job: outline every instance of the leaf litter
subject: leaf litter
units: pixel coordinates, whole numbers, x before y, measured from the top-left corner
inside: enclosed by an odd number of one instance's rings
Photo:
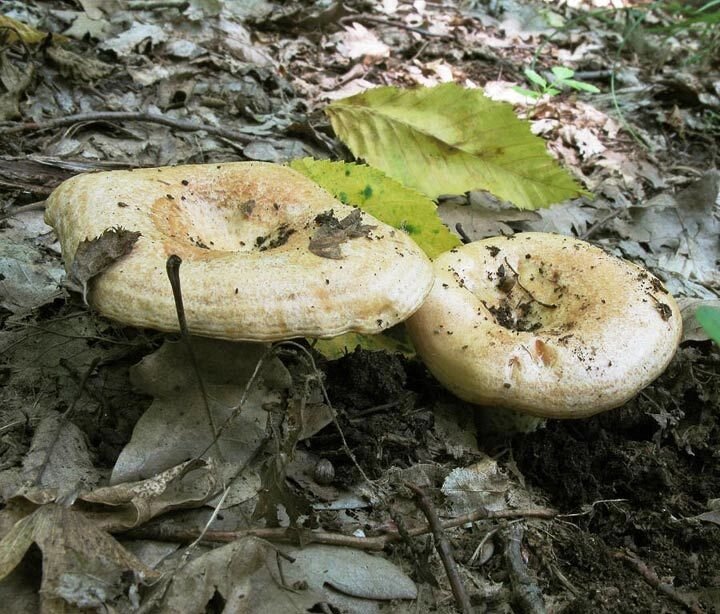
[[[343,339],[330,363],[319,355],[317,371],[287,348],[277,362],[284,386],[260,384],[246,415],[256,421],[232,438],[258,450],[246,468],[248,450],[234,451],[226,467],[212,458],[184,463],[213,443],[191,417],[175,437],[177,414],[196,415],[197,397],[132,391],[129,367],[161,346],[162,337],[148,331],[129,331],[78,309],[76,298],[59,288],[61,266],[44,231],[15,217],[3,223],[0,245],[14,249],[2,270],[0,477],[5,508],[0,522],[5,536],[18,525],[44,546],[42,567],[78,573],[47,576],[52,591],[42,598],[47,612],[73,602],[131,610],[147,597],[141,564],[121,553],[107,531],[146,530],[143,540],[128,533],[126,543],[174,581],[154,605],[204,606],[237,598],[245,587],[256,589],[251,611],[337,607],[363,612],[395,594],[380,589],[400,577],[381,557],[341,548],[344,564],[323,545],[306,545],[320,529],[359,539],[422,527],[424,520],[401,486],[407,480],[429,489],[444,518],[484,505],[509,513],[529,504],[553,505],[569,515],[558,521],[523,519],[522,547],[547,603],[571,611],[675,611],[684,595],[716,608],[718,404],[718,350],[699,333],[688,309],[686,341],[666,375],[625,407],[603,418],[555,424],[497,447],[468,421],[468,408],[440,390],[415,360],[351,349],[364,339]],[[298,4],[196,2],[164,11],[136,10],[112,1],[82,2],[71,11],[50,3],[3,3],[3,12],[38,29],[10,25],[9,43],[21,35],[29,49],[4,54],[7,116],[34,123],[79,113],[72,125],[6,139],[3,155],[17,159],[40,154],[47,165],[153,165],[246,158],[281,162],[297,156],[345,156],[320,113],[326,101],[385,85],[460,83],[505,97],[529,66],[546,78],[561,66],[599,86],[603,94],[511,101],[553,152],[598,199],[571,201],[533,212],[519,211],[474,193],[452,196],[451,231],[458,222],[470,237],[537,229],[583,236],[649,267],[676,293],[710,304],[717,299],[717,254],[713,173],[717,71],[712,62],[697,72],[688,61],[703,48],[688,30],[667,38],[640,25],[629,35],[632,12],[578,11],[609,4],[576,0],[556,6],[503,2],[445,6],[415,1],[320,7]],[[516,598],[512,584],[491,581],[518,573],[497,520],[479,519],[446,529],[472,599],[501,610]],[[427,537],[422,534],[384,549],[421,590],[413,611],[452,608],[447,577]],[[259,539],[242,537],[228,547],[167,548],[155,539],[176,529],[197,537],[203,529],[235,531],[267,528],[293,565]],[[153,124],[96,119],[95,111],[121,109],[214,126],[231,126],[252,141]],[[20,590],[39,585],[39,561],[30,553],[0,586],[19,590],[38,609],[36,590]],[[244,376],[216,381],[218,412],[236,404],[255,358],[232,363]],[[105,485],[128,441],[138,456],[129,466],[141,480]],[[332,583],[364,601],[342,601],[323,584],[325,569],[347,569],[348,578]],[[628,552],[662,576],[676,597],[661,592],[628,562]],[[48,529],[58,531],[68,522],[65,552],[81,552],[73,562],[47,546]],[[313,466],[320,460],[332,462],[336,478],[328,487],[313,483]],[[0,204],[27,204],[29,192],[9,187]],[[292,587],[280,567],[299,572],[308,588]],[[152,438],[142,439],[138,419],[148,409]],[[608,50],[615,54],[615,90],[609,91]],[[35,46],[47,39],[43,27],[55,33],[46,56]],[[652,9],[653,26],[669,23],[669,13]],[[185,455],[172,456],[160,444],[172,440]],[[43,460],[47,447],[65,450]],[[369,574],[352,573],[362,560]],[[175,381],[163,366],[157,376]],[[195,375],[179,369],[188,385]],[[235,583],[226,572],[239,566]],[[359,591],[345,583],[360,580]]]

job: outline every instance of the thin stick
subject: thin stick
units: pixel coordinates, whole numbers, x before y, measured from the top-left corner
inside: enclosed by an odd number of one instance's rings
[[[174,254],[169,256],[166,262],[166,270],[172,289],[180,330],[181,337],[186,347],[191,360],[191,363],[196,376],[203,400],[205,408],[212,431],[213,438],[218,450],[221,459],[223,458],[218,437],[218,431],[209,403],[208,397],[204,383],[193,347],[187,325],[183,301],[179,271],[182,260],[179,256]]]
[[[505,555],[508,565],[513,593],[518,601],[522,611],[532,614],[544,614],[546,610],[541,591],[529,572],[523,556],[521,547],[523,534],[523,527],[519,524],[515,524],[508,529],[506,538],[507,542]]]
[[[204,536],[205,541],[222,543],[231,542],[247,536],[253,536],[274,541],[284,541],[298,543],[315,543],[350,547],[363,550],[380,551],[390,544],[401,541],[403,535],[414,537],[430,533],[433,529],[426,524],[409,529],[402,533],[398,531],[390,531],[382,535],[373,537],[361,537],[321,531],[300,530],[293,528],[260,528],[231,531],[207,531]],[[468,514],[441,522],[441,527],[445,529],[456,528],[481,519],[515,519],[536,518],[549,520],[557,517],[557,512],[551,509],[543,508],[491,511],[481,508]],[[191,541],[197,538],[198,530],[183,530],[179,531],[156,526],[153,530],[134,529],[128,534],[136,538],[144,538],[165,541]]]
[[[461,223],[459,221],[455,226],[456,230],[460,236],[463,244],[467,244],[472,243],[472,239],[467,234],[464,229]]]
[[[255,137],[244,133],[219,127],[177,119],[155,113],[143,112],[111,111],[105,111],[71,115],[42,122],[30,122],[0,127],[0,135],[6,135],[32,131],[44,131],[86,122],[97,122],[101,121],[112,122],[134,121],[152,123],[163,125],[182,131],[189,132],[204,131],[212,135],[243,143],[248,143],[253,141]]]
[[[669,584],[662,581],[657,575],[648,565],[635,555],[629,552],[619,550],[612,553],[613,558],[622,560],[630,564],[643,578],[650,586],[663,593],[669,598],[684,607],[690,612],[694,614],[702,614],[703,610],[697,602],[681,595]]]
[[[423,36],[447,39],[453,39],[451,35],[436,33],[431,32],[423,28],[412,26],[401,22],[388,20],[383,18],[362,14],[345,16],[339,20],[342,25],[355,22],[366,22],[389,26],[417,33]]]
[[[472,614],[473,608],[458,571],[457,566],[450,543],[444,533],[442,525],[433,505],[423,490],[411,483],[406,483],[405,486],[415,493],[416,503],[427,519],[435,542],[435,546],[440,557],[449,580],[458,609],[464,614]]]

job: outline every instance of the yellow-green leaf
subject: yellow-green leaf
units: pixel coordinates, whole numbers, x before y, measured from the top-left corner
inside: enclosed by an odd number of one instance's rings
[[[380,171],[365,165],[308,158],[291,161],[291,167],[317,183],[342,202],[357,206],[382,221],[409,234],[427,255],[432,258],[460,244],[459,240],[442,222],[437,213],[437,207],[430,199],[416,191],[403,186]]]
[[[415,352],[411,342],[405,331],[404,326],[400,325],[376,335],[368,335],[356,333],[349,333],[328,339],[319,339],[315,341],[313,347],[327,358],[331,360],[339,358],[352,351],[358,346],[366,350],[375,351],[383,350],[392,353],[400,353],[406,356],[413,356]]]
[[[20,40],[24,43],[30,45],[41,43],[48,36],[47,33],[37,30],[21,22],[4,15],[0,15],[0,29],[4,30],[7,42],[11,44]]]
[[[357,157],[402,183],[434,198],[441,194],[457,194],[476,189],[483,189],[522,208],[534,209],[584,194],[583,190],[563,168],[547,153],[544,141],[531,133],[529,123],[516,118],[511,105],[487,99],[480,89],[469,89],[450,83],[434,87],[405,90],[392,87],[379,87],[333,103],[325,109],[336,133]]]

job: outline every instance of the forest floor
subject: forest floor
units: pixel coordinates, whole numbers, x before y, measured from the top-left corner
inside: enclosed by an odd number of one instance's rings
[[[199,0],[153,4],[126,0],[6,1],[0,7],[0,176],[0,493],[5,508],[0,513],[0,594],[17,612],[95,610],[299,612],[454,612],[465,595],[476,612],[720,612],[720,353],[692,317],[698,304],[718,304],[720,173],[716,170],[720,132],[720,40],[717,26],[682,15],[668,3],[487,1],[449,2],[402,1],[290,2]],[[529,230],[575,235],[650,269],[680,301],[686,326],[681,346],[665,374],[621,408],[588,419],[548,422],[533,433],[499,436],[480,429],[473,409],[444,390],[413,356],[352,349],[333,361],[301,345],[280,347],[252,374],[263,354],[258,349],[198,347],[202,373],[228,399],[247,399],[240,422],[223,436],[241,446],[220,464],[203,455],[203,404],[193,391],[174,396],[157,383],[195,381],[162,333],[125,327],[102,318],[62,284],[64,273],[56,237],[43,221],[42,202],[60,182],[80,172],[236,160],[286,161],[300,157],[350,159],[322,111],[328,103],[377,85],[433,86],[450,81],[484,89],[488,96],[511,103],[592,197],[525,212],[471,193],[445,200],[465,207],[463,226],[472,239]],[[512,87],[531,88],[525,69],[548,76],[553,67],[572,68],[576,80],[598,87],[599,94],[570,88],[532,99]],[[427,506],[440,515],[456,567],[448,573],[426,520]],[[21,33],[14,19],[54,38]],[[422,501],[408,483],[428,495]]]

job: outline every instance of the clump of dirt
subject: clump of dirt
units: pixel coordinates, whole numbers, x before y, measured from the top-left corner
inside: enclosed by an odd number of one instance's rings
[[[407,467],[428,456],[428,439],[432,434],[434,419],[430,408],[416,408],[417,396],[406,388],[408,376],[405,368],[414,368],[399,355],[358,349],[336,361],[327,364],[327,385],[328,393],[338,411],[338,420],[348,445],[352,449],[358,463],[370,478],[380,477],[389,467]],[[341,478],[356,478],[355,469],[341,449],[341,441],[334,427],[328,427],[313,438],[314,445],[322,445],[324,451],[335,448],[337,452],[336,471]]]

